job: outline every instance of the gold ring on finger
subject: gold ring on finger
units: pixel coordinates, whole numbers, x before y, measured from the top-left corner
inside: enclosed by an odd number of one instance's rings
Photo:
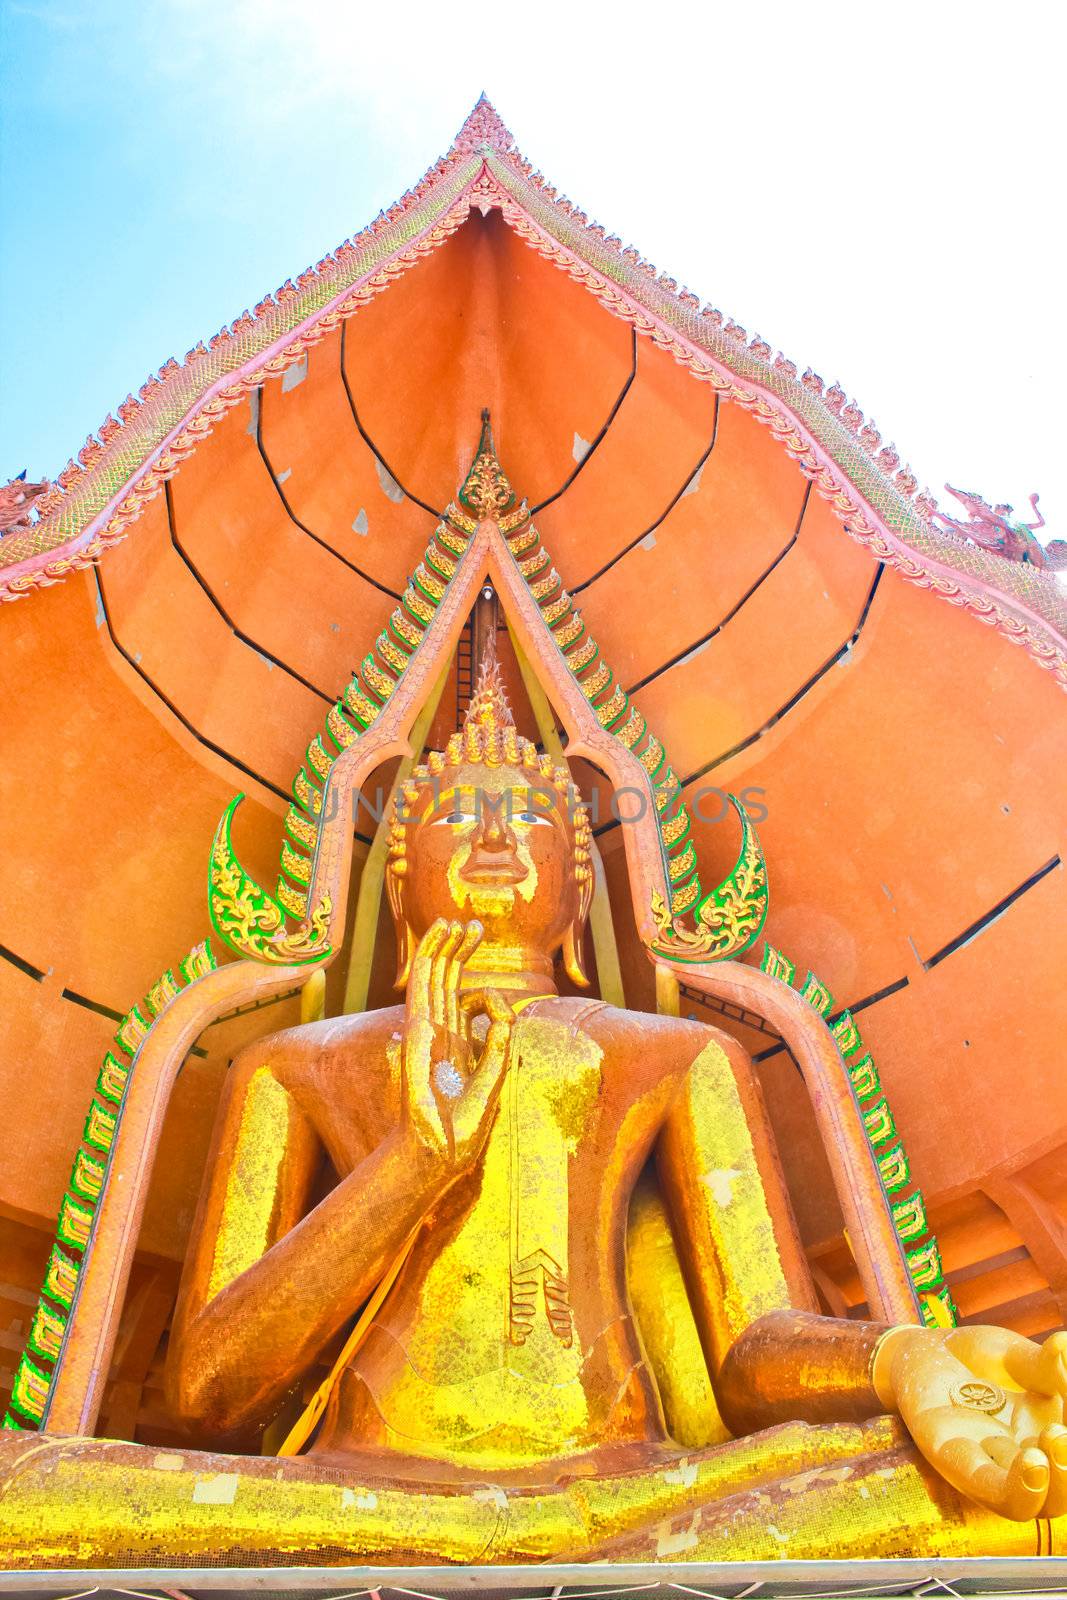
[[[449,1099],[456,1099],[462,1092],[464,1085],[464,1081],[458,1069],[452,1060],[444,1058],[437,1062],[434,1072],[434,1080],[436,1088],[445,1097]]]

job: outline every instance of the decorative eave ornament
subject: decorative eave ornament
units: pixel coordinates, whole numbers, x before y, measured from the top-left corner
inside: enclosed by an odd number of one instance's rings
[[[459,504],[479,518],[490,516],[499,523],[515,504],[515,493],[496,456],[488,410],[482,410],[481,434],[476,455],[458,495]],[[528,513],[525,500],[520,508],[525,521]]]
[[[733,794],[725,796],[741,817],[742,839],[738,860],[730,876],[698,904],[693,919],[695,927],[687,927],[684,917],[672,916],[662,896],[653,891],[652,910],[659,934],[650,944],[652,955],[689,963],[723,960],[739,956],[754,945],[764,926],[769,908],[769,886],[766,862],[754,827],[741,803]]]
[[[310,915],[291,928],[288,923],[284,907],[244,870],[234,851],[231,839],[232,818],[244,795],[239,794],[231,801],[218,826],[211,850],[208,893],[209,912],[215,932],[233,952],[263,962],[284,965],[300,965],[321,962],[332,953],[328,937],[331,908],[329,895],[319,900]]]

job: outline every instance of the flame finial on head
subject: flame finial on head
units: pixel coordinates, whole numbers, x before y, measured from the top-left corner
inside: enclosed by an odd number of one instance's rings
[[[495,632],[491,632],[487,638],[480,663],[478,681],[464,717],[464,730],[473,725],[488,730],[501,730],[514,727],[514,718],[508,701],[496,652]]]

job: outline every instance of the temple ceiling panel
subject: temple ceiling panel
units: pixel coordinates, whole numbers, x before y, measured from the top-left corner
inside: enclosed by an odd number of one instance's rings
[[[927,960],[1063,851],[1063,827],[1057,792],[1056,695],[1031,679],[1024,658],[1001,650],[990,635],[956,628],[950,649],[944,622],[914,590],[886,572],[856,645],[761,737],[710,771],[708,779],[732,790],[759,783],[768,791],[765,836],[784,826],[794,836],[785,856],[806,859],[802,874],[812,886],[832,880],[835,858],[868,883],[859,897],[835,896],[849,921],[880,897],[891,904],[901,932]],[[921,655],[923,672],[906,673],[901,663]],[[1022,696],[1029,701],[1025,729],[1018,726]],[[963,681],[982,688],[966,700]]]
[[[703,643],[732,616],[791,549],[811,497],[811,488],[765,430],[737,407],[721,401],[702,454],[671,487],[656,516],[649,524],[625,515],[619,520],[611,553],[593,572],[577,550],[581,570],[569,587],[580,605],[596,614],[599,633],[624,682],[636,686]]]
[[[178,515],[168,516],[178,496],[169,490],[141,540],[125,544],[98,579],[115,641],[159,692],[199,733],[283,795],[303,751],[302,728],[315,723],[329,703],[279,657],[269,658],[258,635],[239,627],[236,618],[249,608],[241,603],[240,587],[221,575],[217,561],[212,574],[193,564],[193,541],[178,533]]]
[[[932,1175],[931,1194],[950,1193],[981,1185],[983,1176],[1025,1164],[1067,1140],[1067,1110],[1061,1088],[1062,1059],[1055,1047],[1043,1047],[1032,1023],[1034,996],[1053,1036],[1062,1037],[1067,1018],[1067,997],[1056,975],[1061,969],[1058,953],[1045,931],[1059,924],[1067,909],[1062,873],[1048,877],[972,941],[929,969],[911,968],[908,986],[884,998],[865,1013],[864,1035],[886,1067],[884,1078],[893,1096],[894,1115],[917,1162]],[[1013,1092],[999,1096],[996,1116],[987,1111],[995,1086],[1006,1085],[1005,1062],[1015,1062],[1010,1078]]]
[[[483,406],[492,411],[496,442],[510,473],[533,506],[557,493],[575,470],[575,439],[596,440],[633,376],[634,340],[630,329],[591,302],[588,295],[525,246],[495,213],[483,220],[475,211],[451,238],[370,304],[346,328],[343,357],[345,380],[363,429],[409,493],[442,510],[467,470],[478,417]]]
[[[536,515],[544,540],[577,589],[616,556],[627,540],[648,529],[692,480],[713,439],[716,407],[713,393],[697,385],[667,355],[643,344],[638,347],[637,374],[605,432],[564,494]]]
[[[716,635],[638,690],[639,703],[652,724],[659,727],[682,783],[698,769],[713,768],[730,751],[765,725],[854,633],[867,606],[880,569],[861,548],[837,549],[838,534],[816,510],[803,519],[796,544]]]
[[[252,407],[251,429],[258,425],[258,442],[267,469],[281,489],[293,520],[376,583],[395,593],[400,592],[434,525],[428,511],[410,499],[391,474],[385,459],[375,454],[361,435],[341,367],[342,337],[340,330],[310,352],[299,384],[265,383]]]
[[[247,431],[249,417],[233,412],[210,443],[174,481],[172,492],[174,531],[184,552],[213,592],[223,598],[236,625],[314,685],[321,697],[335,698],[396,598],[294,519],[253,435]]]

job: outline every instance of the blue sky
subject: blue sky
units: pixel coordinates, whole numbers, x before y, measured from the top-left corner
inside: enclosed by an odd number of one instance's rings
[[[631,8],[544,3],[524,8],[306,3],[289,0],[0,0],[2,66],[0,473],[53,474],[132,388],[348,236],[413,182],[449,141],[483,87],[529,156],[565,192],[673,275],[799,362],[841,382],[936,492],[946,479],[1022,507],[1038,488],[1051,533],[1067,537],[1066,411],[1055,379],[1064,362],[1062,21],[1049,3],[864,6],[830,3]]]

